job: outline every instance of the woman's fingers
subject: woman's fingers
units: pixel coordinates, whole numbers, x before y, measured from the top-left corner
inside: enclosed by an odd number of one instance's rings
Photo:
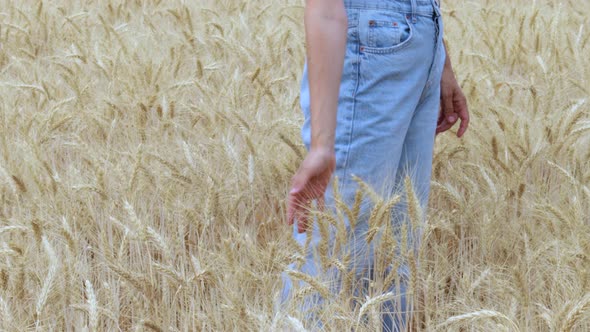
[[[292,189],[289,194],[287,211],[288,219],[288,224],[291,225],[297,220],[298,230],[301,233],[305,232],[308,226],[309,218],[309,211],[311,207],[311,202],[315,199],[317,203],[317,207],[320,211],[325,209],[325,199],[324,195],[328,180],[316,177],[311,179],[308,183],[306,183],[302,189]]]
[[[312,200],[317,199],[320,207],[324,205],[323,198],[332,173],[335,167],[335,158],[333,150],[328,149],[324,150],[320,149],[310,151],[302,163],[296,174],[292,177],[292,185],[287,202],[287,217],[289,225],[293,225],[296,218],[299,232],[304,232],[308,226],[308,216]]]
[[[318,198],[317,199],[317,204],[318,208],[320,211],[324,211],[325,207],[325,198],[323,195]]]
[[[467,104],[466,99],[460,90],[459,91],[454,102],[455,111],[458,115],[461,121],[460,127],[457,133],[457,137],[462,137],[466,131],[468,127],[470,118]]]
[[[292,193],[289,193],[287,204],[287,220],[289,225],[293,225],[296,216],[297,210],[297,204],[298,204],[296,195]]]
[[[299,233],[303,233],[306,232],[308,225],[308,213],[306,209],[301,209],[300,211],[299,209],[299,214],[297,220],[298,231]]]
[[[446,131],[451,128],[454,124],[453,123],[449,123],[446,119],[446,118],[442,120],[441,124],[437,126],[436,130],[436,134],[438,134]]]

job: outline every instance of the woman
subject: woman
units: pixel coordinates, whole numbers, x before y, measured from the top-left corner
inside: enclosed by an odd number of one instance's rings
[[[300,167],[292,179],[292,187],[288,199],[288,222],[294,225],[294,236],[302,245],[307,239],[311,249],[300,271],[316,277],[319,270],[313,251],[321,239],[316,223],[308,221],[307,211],[314,199],[320,207],[335,207],[331,183],[333,176],[338,176],[339,194],[344,202],[352,207],[358,187],[352,176],[357,176],[383,196],[393,195],[393,189],[403,186],[403,179],[409,175],[422,208],[426,208],[429,193],[434,139],[436,134],[446,131],[460,119],[461,123],[457,134],[460,138],[467,129],[469,118],[466,100],[456,80],[442,37],[442,24],[438,0],[306,0],[305,23],[307,55],[301,86],[301,105],[305,119],[301,133],[308,152]],[[357,256],[354,268],[358,277],[371,270],[372,253],[366,242],[359,241],[368,230],[367,213],[361,213],[361,217],[351,226],[347,219],[346,225],[349,235],[354,235],[356,252],[370,252],[359,264]],[[403,323],[384,316],[384,330],[398,330]],[[405,222],[402,203],[392,214],[392,223]],[[292,285],[292,279],[284,277],[283,301],[288,298]],[[402,293],[397,306],[405,312],[405,298]],[[310,240],[305,233],[308,227],[313,227]],[[398,273],[407,274],[407,267],[402,266]]]

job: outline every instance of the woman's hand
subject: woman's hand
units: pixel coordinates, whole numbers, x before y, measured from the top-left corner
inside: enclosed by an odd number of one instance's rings
[[[450,129],[460,118],[461,122],[457,135],[458,137],[462,137],[468,127],[469,121],[469,113],[466,99],[457,81],[451,65],[450,59],[447,54],[447,59],[443,71],[441,82],[441,106],[436,131],[436,135]]]
[[[332,174],[335,168],[335,156],[334,149],[330,148],[312,148],[309,152],[296,173],[292,179],[292,188],[288,195],[287,216],[289,225],[293,224],[295,219],[297,219],[299,233],[305,232],[308,226],[308,211],[312,200],[317,199],[319,208],[323,210],[324,204],[324,195]]]

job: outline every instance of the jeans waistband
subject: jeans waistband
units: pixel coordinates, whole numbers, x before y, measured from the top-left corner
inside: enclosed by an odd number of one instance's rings
[[[429,16],[436,14],[435,10],[435,6],[438,7],[439,0],[344,0],[344,4],[346,8],[355,9],[367,9],[390,10],[401,12],[414,15]]]

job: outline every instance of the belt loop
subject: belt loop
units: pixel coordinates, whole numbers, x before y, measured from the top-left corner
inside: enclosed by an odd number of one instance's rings
[[[435,17],[439,17],[441,16],[440,11],[440,0],[432,0],[432,2],[434,9],[434,13]]]
[[[412,22],[415,23],[417,22],[417,0],[411,0],[412,14]]]

